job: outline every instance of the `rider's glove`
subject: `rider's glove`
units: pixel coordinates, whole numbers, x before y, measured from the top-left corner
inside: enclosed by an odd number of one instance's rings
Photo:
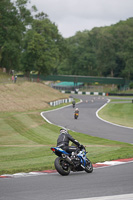
[[[80,144],[80,145],[78,146],[81,150],[84,146]]]

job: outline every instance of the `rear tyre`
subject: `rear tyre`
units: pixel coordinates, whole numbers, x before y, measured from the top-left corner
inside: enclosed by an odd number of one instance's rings
[[[92,173],[93,171],[93,166],[90,160],[87,158],[86,160],[86,164],[85,171],[88,173]]]
[[[58,156],[55,160],[54,165],[55,163],[55,167],[59,174],[61,174],[63,176],[69,175],[70,171],[70,166],[66,165],[64,165],[65,163],[64,159],[59,157]]]
[[[74,117],[76,119],[79,117],[75,114]]]

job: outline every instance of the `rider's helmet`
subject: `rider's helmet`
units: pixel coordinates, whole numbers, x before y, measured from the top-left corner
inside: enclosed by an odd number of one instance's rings
[[[61,130],[60,128],[60,134],[64,133],[65,135],[67,132],[67,130],[62,128]]]
[[[76,108],[75,111],[78,111],[80,109]]]

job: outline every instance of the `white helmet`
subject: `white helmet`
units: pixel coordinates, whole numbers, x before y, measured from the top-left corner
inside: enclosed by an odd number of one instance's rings
[[[67,132],[67,130],[65,129],[60,129],[60,134],[64,133],[65,135]]]

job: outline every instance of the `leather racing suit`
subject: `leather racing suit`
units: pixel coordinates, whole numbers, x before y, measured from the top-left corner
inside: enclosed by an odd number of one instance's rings
[[[76,140],[68,133],[61,133],[58,138],[57,141],[57,147],[59,147],[68,152],[69,153],[75,152],[77,149],[77,147],[73,146],[69,146],[69,141],[73,142],[75,145],[80,146],[80,143]]]

